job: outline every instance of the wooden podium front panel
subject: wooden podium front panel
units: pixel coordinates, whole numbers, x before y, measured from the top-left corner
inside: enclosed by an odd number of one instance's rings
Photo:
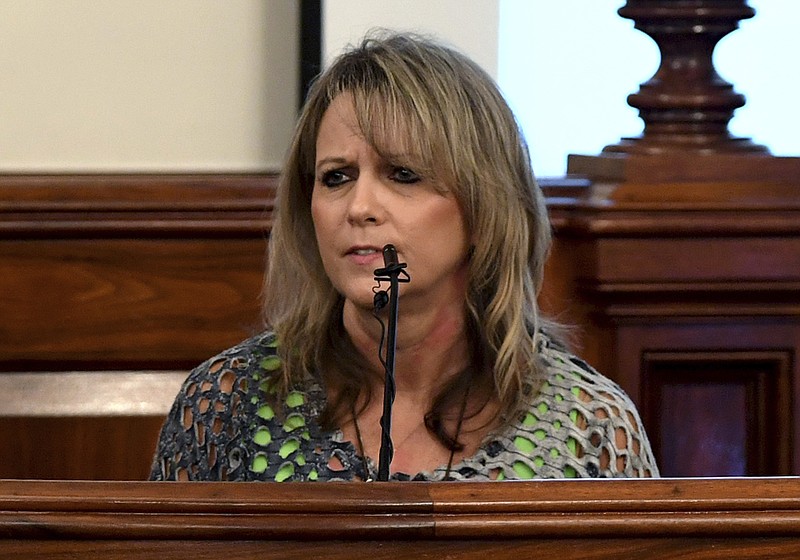
[[[743,350],[730,352],[689,350],[681,352],[642,352],[642,372],[648,422],[657,429],[650,433],[653,445],[659,452],[662,470],[676,476],[729,476],[762,475],[791,472],[791,432],[786,428],[792,425],[792,354],[786,350],[758,351]]]
[[[800,324],[788,318],[719,317],[677,320],[666,318],[655,321],[621,321],[617,329],[614,347],[618,359],[616,373],[618,380],[640,399],[639,406],[663,474],[667,476],[755,476],[796,474],[800,439],[800,401],[798,397],[800,374],[797,352],[800,348]]]
[[[565,558],[658,558],[679,557],[709,559],[797,557],[800,552],[800,481],[793,479],[659,479],[465,483],[161,483],[0,481],[0,547],[4,558],[62,558],[76,556],[89,559],[166,558],[219,555],[228,558],[387,558],[514,559],[537,556]]]

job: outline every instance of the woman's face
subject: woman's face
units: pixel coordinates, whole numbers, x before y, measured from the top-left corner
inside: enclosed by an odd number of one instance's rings
[[[311,207],[316,236],[324,268],[334,287],[350,302],[361,308],[371,309],[373,300],[374,270],[384,266],[382,247],[390,243],[396,247],[400,261],[405,263],[412,282],[400,285],[405,311],[412,305],[428,306],[449,301],[464,301],[466,290],[467,264],[470,239],[461,208],[452,194],[439,192],[431,179],[421,176],[412,168],[383,158],[365,141],[358,125],[351,96],[341,93],[331,104],[323,116],[316,143],[315,177]],[[388,145],[385,151],[391,153],[402,150],[401,146]],[[404,154],[398,153],[397,161],[408,161]]]

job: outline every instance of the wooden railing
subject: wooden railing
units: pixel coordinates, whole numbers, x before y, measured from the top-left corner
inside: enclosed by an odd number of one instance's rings
[[[217,557],[236,558],[446,558],[450,559],[587,558],[698,558],[707,559],[788,558],[800,555],[800,481],[793,479],[665,479],[657,480],[605,480],[484,483],[311,483],[283,484],[0,481],[0,548],[3,558],[79,558],[92,559]]]

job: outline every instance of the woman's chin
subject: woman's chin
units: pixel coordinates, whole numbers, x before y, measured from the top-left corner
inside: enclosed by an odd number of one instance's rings
[[[356,292],[358,293],[345,294],[345,305],[350,306],[359,311],[368,312],[372,312],[374,308],[374,294],[371,288],[365,292],[367,293]]]
[[[379,288],[374,280],[360,284],[354,284],[349,286],[345,286],[345,289],[339,292],[344,296],[346,302],[353,306],[354,308],[372,313],[375,303],[375,294],[380,291],[384,291],[388,294],[390,286],[388,282],[382,282]],[[399,288],[400,302],[406,301],[407,297],[405,298],[407,286],[401,284]]]

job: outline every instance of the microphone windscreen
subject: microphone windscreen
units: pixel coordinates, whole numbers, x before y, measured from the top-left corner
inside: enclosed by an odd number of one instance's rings
[[[396,249],[392,244],[388,244],[383,247],[383,253],[384,263],[386,267],[393,265],[397,265],[399,261],[398,260]]]

